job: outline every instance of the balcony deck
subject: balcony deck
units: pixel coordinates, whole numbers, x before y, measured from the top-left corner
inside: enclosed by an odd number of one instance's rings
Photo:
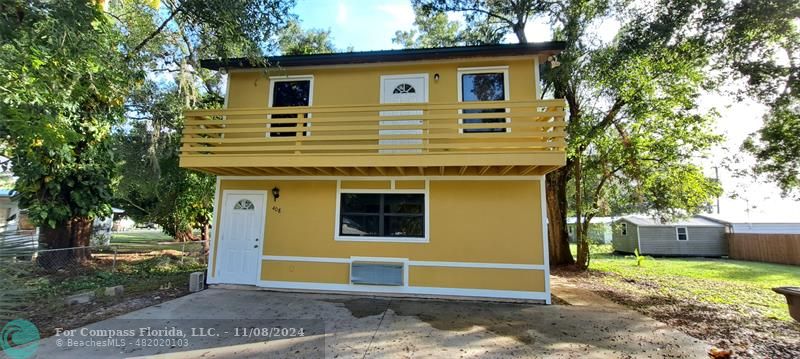
[[[565,164],[564,100],[537,100],[531,101],[469,102],[430,104],[392,104],[353,106],[322,106],[242,109],[190,110],[185,113],[180,162],[183,167],[219,175],[250,176],[278,175],[283,176],[401,176],[436,175],[542,175]],[[490,119],[496,122],[474,123],[476,119]]]

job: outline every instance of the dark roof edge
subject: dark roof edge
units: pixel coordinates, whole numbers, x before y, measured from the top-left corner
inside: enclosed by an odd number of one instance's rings
[[[273,56],[265,58],[271,66],[280,67],[319,66],[349,64],[362,64],[388,62],[404,62],[475,57],[518,56],[540,54],[555,54],[565,49],[567,42],[558,41],[544,42],[520,44],[506,44],[416,49],[370,51],[311,55]],[[261,67],[253,65],[247,58],[232,58],[230,59],[209,59],[201,60],[201,67],[212,70],[252,68]]]

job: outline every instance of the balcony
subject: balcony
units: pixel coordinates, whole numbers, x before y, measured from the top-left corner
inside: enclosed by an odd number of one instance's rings
[[[180,166],[219,175],[246,176],[399,176],[444,175],[496,176],[501,175],[542,175],[565,164],[564,100],[531,101],[467,102],[431,104],[392,104],[353,106],[331,106],[198,110],[185,111],[185,127],[183,133]]]

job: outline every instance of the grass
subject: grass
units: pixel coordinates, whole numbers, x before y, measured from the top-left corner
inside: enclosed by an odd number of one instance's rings
[[[201,249],[201,244],[194,242],[176,243],[173,238],[165,234],[159,230],[132,230],[124,232],[114,232],[112,235],[111,244],[119,247],[123,249],[130,249],[138,251],[151,250],[168,250],[191,251],[197,251]]]
[[[644,283],[649,291],[656,291],[665,296],[671,296],[681,299],[733,306],[740,312],[756,313],[771,318],[790,320],[784,296],[773,292],[771,288],[779,286],[800,285],[800,267],[795,266],[722,259],[700,258],[654,258],[648,257],[638,267],[634,255],[614,255],[609,244],[592,247],[592,260],[590,264],[590,270],[614,274],[603,279],[608,284],[629,291],[639,291],[641,288],[632,283]],[[572,252],[576,252],[575,245],[571,245]]]

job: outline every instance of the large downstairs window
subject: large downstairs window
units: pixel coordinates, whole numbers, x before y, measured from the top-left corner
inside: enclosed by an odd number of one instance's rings
[[[381,193],[340,193],[339,237],[359,237],[418,238],[425,238],[425,215],[424,194],[418,193],[407,194]]]

